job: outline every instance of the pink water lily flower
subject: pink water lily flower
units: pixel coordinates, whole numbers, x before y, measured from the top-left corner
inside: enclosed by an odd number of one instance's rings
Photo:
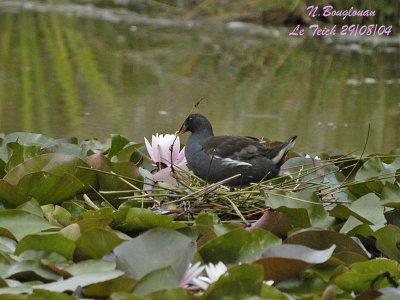
[[[152,135],[151,144],[145,137],[145,144],[150,157],[153,162],[159,169],[159,171],[153,174],[146,170],[140,169],[141,173],[145,178],[145,184],[144,186],[145,190],[152,190],[153,186],[158,183],[165,183],[174,186],[178,184],[171,169],[182,171],[188,171],[184,148],[180,150],[180,138],[174,134],[158,134]]]
[[[156,133],[155,135],[152,135],[151,143],[145,138],[146,147],[150,157],[154,163],[162,163],[168,166],[172,165],[177,165],[181,163],[186,160],[185,156],[184,149],[180,150],[180,140],[178,135],[172,134],[164,134],[166,135]]]

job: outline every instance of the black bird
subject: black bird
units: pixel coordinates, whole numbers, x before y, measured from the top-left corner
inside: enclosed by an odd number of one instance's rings
[[[186,144],[185,153],[189,168],[199,177],[209,182],[217,182],[241,173],[240,177],[228,181],[225,185],[236,187],[246,186],[253,182],[258,182],[262,180],[274,178],[278,176],[283,160],[289,149],[293,147],[297,136],[290,137],[285,143],[269,148],[262,144],[257,138],[242,136],[214,136],[212,127],[209,121],[202,114],[192,114],[187,118],[179,131],[180,134],[188,131],[192,133]]]

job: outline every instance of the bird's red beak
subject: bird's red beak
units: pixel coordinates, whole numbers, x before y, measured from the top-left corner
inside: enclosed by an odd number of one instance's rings
[[[182,124],[182,125],[177,134],[180,135],[186,132],[186,128],[185,124]]]

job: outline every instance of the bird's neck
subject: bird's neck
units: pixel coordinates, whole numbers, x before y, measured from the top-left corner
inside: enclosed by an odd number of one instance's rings
[[[201,143],[211,137],[214,136],[213,131],[211,125],[209,128],[208,126],[203,128],[201,130],[197,130],[194,132],[192,132],[191,136],[188,138],[190,139],[198,142]]]

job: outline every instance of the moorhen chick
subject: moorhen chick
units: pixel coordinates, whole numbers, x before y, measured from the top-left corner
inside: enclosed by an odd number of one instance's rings
[[[199,177],[206,181],[214,183],[238,174],[242,175],[225,183],[225,185],[236,187],[240,187],[248,185],[253,182],[258,182],[262,180],[274,178],[278,176],[283,160],[289,149],[293,147],[297,136],[290,137],[286,142],[271,148],[265,147],[257,138],[242,136],[214,136],[212,127],[209,121],[202,114],[192,114],[187,118],[179,131],[180,134],[188,131],[192,133],[186,143],[185,152],[186,157],[189,168]]]

